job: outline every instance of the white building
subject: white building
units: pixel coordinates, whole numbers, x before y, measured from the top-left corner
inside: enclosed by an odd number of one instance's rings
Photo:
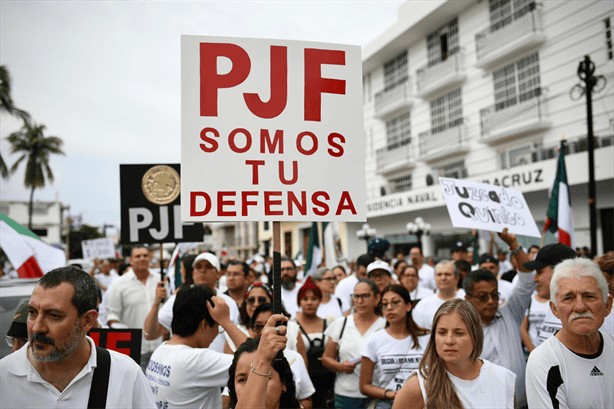
[[[522,191],[540,228],[545,223],[549,190],[556,171],[556,150],[564,134],[569,146],[566,162],[574,218],[576,246],[590,246],[588,191],[587,119],[585,97],[575,100],[570,97],[570,89],[581,82],[577,74],[578,65],[587,54],[595,64],[595,75],[604,75],[608,83],[601,92],[593,95],[598,254],[614,248],[614,137],[612,30],[614,3],[610,1],[451,0],[447,1],[409,1],[400,6],[397,23],[363,49],[364,114],[365,118],[368,223],[391,242],[393,250],[408,253],[410,244],[417,242],[417,237],[408,235],[405,226],[419,215],[432,225],[431,235],[423,237],[425,254],[446,257],[452,244],[459,240],[468,241],[469,231],[452,227],[437,178],[443,176],[499,184]],[[348,224],[348,256],[352,260],[364,251],[365,244],[355,236],[362,224]],[[523,245],[539,243],[539,239],[523,238]]]
[[[34,201],[33,205],[32,226],[32,232],[39,236],[42,240],[48,244],[61,246],[62,242],[61,237],[68,229],[62,218],[67,216],[62,214],[62,209],[63,205],[59,200],[59,196],[56,195],[56,201]],[[16,222],[28,228],[29,215],[28,217],[29,201],[0,201],[0,212],[4,214]]]

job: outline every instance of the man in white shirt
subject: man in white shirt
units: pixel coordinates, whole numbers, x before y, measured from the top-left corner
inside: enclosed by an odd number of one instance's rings
[[[200,254],[194,259],[192,276],[194,284],[207,287],[224,300],[228,304],[230,311],[230,319],[235,325],[239,325],[239,310],[235,301],[229,296],[218,291],[216,285],[221,275],[221,266],[218,258],[214,254],[205,252]],[[162,301],[166,295],[166,291],[163,286],[157,289],[154,306],[149,313],[145,322],[144,329],[146,339],[156,338],[162,335],[165,336],[170,333],[174,314],[173,311],[176,295],[170,296],[161,308],[160,306]],[[209,344],[209,349],[222,353],[226,340],[225,334],[220,334]]]
[[[367,271],[368,265],[373,261],[373,257],[368,254],[363,254],[356,259],[356,272],[340,281],[335,290],[335,296],[340,299],[348,305],[352,305],[352,296],[354,292],[354,289],[359,280],[368,278]]]
[[[563,324],[561,330],[534,350],[529,357],[527,367],[527,394],[529,406],[533,408],[614,408],[614,390],[611,385],[614,374],[614,337],[599,330],[606,316],[611,314],[613,299],[608,293],[607,283],[598,266],[593,262],[584,258],[567,259],[555,266],[550,287],[550,308]]]
[[[483,351],[480,357],[510,370],[516,374],[516,407],[520,409],[526,406],[526,396],[524,383],[526,362],[522,348],[520,333],[520,327],[535,287],[532,274],[523,267],[519,267],[518,282],[505,304],[499,305],[498,281],[496,277],[491,271],[484,269],[472,270],[463,280],[463,286],[466,293],[465,298],[475,306],[480,316],[484,333]],[[518,266],[527,261],[528,257],[516,239],[515,234],[509,234],[505,228],[498,236],[507,243]]]
[[[174,302],[174,314],[172,324],[173,335],[169,341],[162,344],[153,353],[147,368],[146,374],[158,407],[187,408],[222,408],[221,388],[228,383],[228,370],[232,362],[233,356],[208,349],[212,342],[220,333],[221,328],[227,332],[236,345],[243,343],[248,337],[229,319],[229,305],[220,297],[216,297],[214,292],[206,286],[197,285],[180,288]]]
[[[464,298],[465,293],[464,290],[458,288],[459,272],[455,265],[452,261],[441,261],[435,267],[435,279],[438,292],[423,299],[417,304],[412,313],[412,316],[417,325],[423,328],[431,329],[434,316],[438,309],[442,305],[447,301],[454,298]]]
[[[434,268],[424,263],[424,257],[420,248],[421,247],[412,247],[409,254],[412,263],[418,270],[420,278],[419,286],[435,291],[437,287],[435,283],[434,272]]]
[[[543,247],[539,250],[534,260],[523,263],[523,267],[528,270],[536,270],[533,280],[536,284],[536,290],[542,298],[550,299],[551,294],[550,287],[551,280],[555,266],[566,259],[576,258],[577,254],[572,248],[561,243],[554,243]],[[545,316],[541,326],[537,332],[536,347],[552,336],[562,327],[561,322],[553,313],[550,308],[547,308]]]
[[[160,280],[160,276],[149,272],[150,256],[149,250],[145,247],[133,247],[130,259],[131,270],[124,274],[113,283],[106,294],[108,298],[107,309],[107,320],[110,328],[132,328],[143,329],[144,322],[155,300],[156,287]],[[143,334],[141,349],[141,366],[144,372],[154,349],[163,342],[160,336],[148,341]]]
[[[281,257],[281,292],[282,300],[285,310],[289,313],[291,317],[295,317],[299,309],[297,302],[298,291],[300,287],[297,283],[297,279],[298,271],[293,260],[285,256]]]
[[[137,364],[128,356],[113,351],[97,350],[92,339],[86,336],[96,321],[97,285],[89,274],[78,268],[70,266],[54,269],[43,276],[33,290],[28,306],[28,316],[27,325],[30,342],[17,351],[0,360],[0,408],[60,407],[87,408],[91,391],[100,391],[107,407],[122,408],[156,408],[147,380]],[[108,393],[104,393],[104,382],[99,383],[93,382],[95,372],[100,373],[99,367],[104,366],[100,360],[108,352],[110,367],[108,375]]]

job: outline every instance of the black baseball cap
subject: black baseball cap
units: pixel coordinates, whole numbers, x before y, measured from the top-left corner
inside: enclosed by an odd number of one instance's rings
[[[554,244],[546,245],[539,250],[536,256],[535,260],[523,263],[523,267],[529,270],[538,270],[548,266],[553,266],[564,260],[578,257],[577,256],[576,251],[570,247],[561,243],[556,243]]]
[[[28,309],[29,299],[26,299],[21,303],[17,309],[8,332],[7,335],[14,338],[24,339],[28,339],[27,325]]]
[[[497,265],[499,264],[499,261],[493,256],[489,254],[485,254],[480,257],[479,262],[478,264],[481,265],[485,263],[493,263]]]
[[[451,253],[458,252],[467,252],[467,249],[465,245],[463,245],[463,243],[459,241],[460,242],[455,243],[455,244],[452,249]]]

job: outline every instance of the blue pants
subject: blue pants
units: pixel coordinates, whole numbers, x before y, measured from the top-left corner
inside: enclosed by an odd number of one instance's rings
[[[370,398],[356,398],[343,396],[335,394],[335,409],[366,409],[372,399]]]

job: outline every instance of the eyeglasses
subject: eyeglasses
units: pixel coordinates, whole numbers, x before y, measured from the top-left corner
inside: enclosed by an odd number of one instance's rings
[[[485,303],[489,301],[489,298],[491,298],[495,301],[498,301],[500,296],[500,293],[498,292],[494,292],[496,293],[486,294],[482,294],[478,296],[470,295],[472,297],[478,299],[481,303]]]
[[[404,300],[396,299],[398,300],[394,300],[389,303],[386,303],[382,302],[381,307],[382,305],[382,309],[387,309],[390,304],[393,308],[395,308]]]
[[[12,348],[15,342],[21,341],[27,342],[27,339],[23,339],[17,338],[10,336],[6,335],[5,338],[5,340],[8,346]]]
[[[405,274],[400,277],[402,277],[414,279],[418,279],[419,277],[418,275],[412,274]]]
[[[372,294],[370,293],[364,293],[366,294],[353,294],[352,297],[355,300],[360,300],[358,299],[367,300],[371,297]]]
[[[335,277],[330,277],[324,278],[324,277],[318,280],[315,281],[334,281],[335,279]]]
[[[369,277],[376,278],[380,278],[390,274],[383,272],[376,273],[373,272],[369,274]]]
[[[265,296],[261,296],[257,297],[257,298],[253,296],[247,298],[247,303],[251,305],[255,304],[255,303],[257,300],[259,304],[269,303],[270,302]]]

